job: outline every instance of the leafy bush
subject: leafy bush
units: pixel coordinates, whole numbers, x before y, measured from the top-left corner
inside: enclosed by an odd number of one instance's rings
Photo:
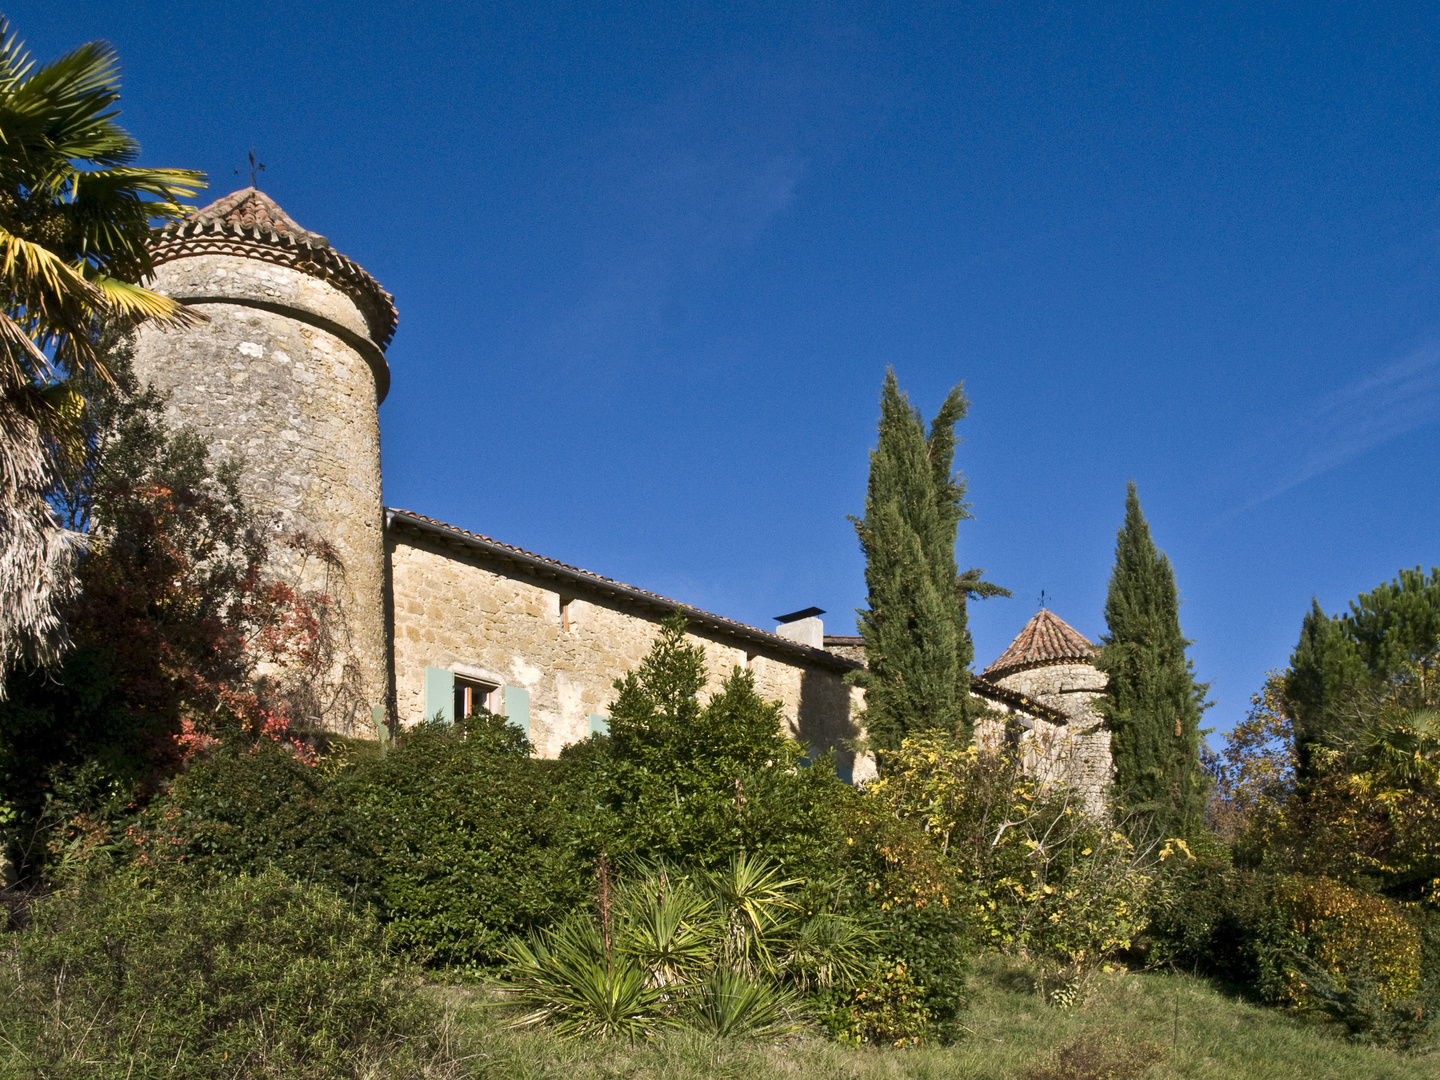
[[[1172,863],[1153,895],[1148,928],[1143,941],[1145,958],[1150,965],[1169,964],[1220,979],[1234,987],[1255,989],[1261,996],[1274,1001],[1282,992],[1279,955],[1286,947],[1290,928],[1285,914],[1275,902],[1273,876],[1234,867],[1219,858],[1200,858],[1192,861]]]
[[[849,1044],[903,1047],[927,1041],[933,1033],[925,988],[916,983],[903,960],[880,963],[874,966],[864,979],[844,993],[832,995],[821,1018],[825,1027],[838,1041]]]
[[[550,784],[554,763],[533,759],[523,734],[500,718],[482,712],[454,725],[425,724],[404,734],[396,749],[340,778],[336,792],[355,816],[357,829],[374,855],[379,906],[397,943],[429,963],[469,966],[491,966],[501,961],[501,945],[509,935],[556,923],[586,896],[588,872],[573,850],[569,821]]]
[[[906,739],[899,750],[886,756],[886,773],[867,793],[892,815],[920,827],[955,865],[959,879],[973,885],[964,900],[985,944],[1032,955],[1079,989],[1091,972],[1128,947],[1145,922],[1145,898],[1153,879],[1124,833],[1087,816],[1066,787],[1046,784],[1027,774],[1018,754],[963,745],[949,736],[929,734]]]
[[[966,1007],[966,984],[972,953],[978,948],[976,921],[971,914],[976,887],[961,880],[956,865],[913,821],[901,820],[874,798],[859,798],[852,804],[846,839],[844,869],[849,887],[851,912],[875,927],[876,945],[872,957],[871,983],[903,964],[906,976],[919,993],[912,1003],[923,1012],[924,1023],[909,1019],[876,1029],[875,1039],[892,1042],[918,1034],[947,1042],[959,1034],[959,1017]]]
[[[54,1078],[267,1076],[291,1078],[394,1077],[444,1073],[446,1054],[438,1042],[439,1016],[416,995],[416,978],[386,950],[376,923],[324,889],[296,884],[272,870],[262,876],[143,887],[115,878],[48,898],[33,907],[31,926],[6,944],[0,1024],[5,1076]]]
[[[1424,913],[1408,912],[1391,900],[1358,892],[1332,880],[1273,876],[1207,862],[1181,868],[1159,891],[1163,899],[1153,908],[1146,959],[1185,966],[1250,989],[1267,1002],[1335,1019],[1360,1041],[1409,1043],[1415,1040],[1429,1023],[1429,1010],[1421,1004],[1431,985],[1423,981],[1426,946],[1440,954],[1440,943],[1427,938]]]
[[[1276,902],[1289,920],[1301,963],[1287,973],[1284,999],[1304,1009],[1322,1004],[1321,994],[1343,993],[1353,984],[1362,981],[1374,988],[1371,992],[1381,1007],[1388,1008],[1414,999],[1420,991],[1421,942],[1419,932],[1406,920],[1399,906],[1380,897],[1367,895],[1330,880],[1286,878],[1276,884]],[[1317,986],[1316,974],[1324,975],[1333,987]]]
[[[1421,951],[1421,984],[1418,999],[1424,1016],[1432,1018],[1440,1014],[1440,912],[1432,907],[1421,907],[1417,905],[1407,908],[1407,916],[1419,935]]]
[[[249,747],[229,745],[198,761],[174,782],[168,794],[148,807],[136,832],[142,835],[148,856],[161,862],[178,861],[199,872],[227,875],[257,874],[273,865],[295,880],[324,885],[350,900],[366,905],[379,902],[378,871],[374,850],[340,788],[334,757],[318,768],[301,760],[286,747],[263,739]]]
[[[778,704],[764,701],[756,691],[752,673],[736,668],[704,705],[699,696],[707,681],[704,650],[686,641],[683,617],[666,619],[651,651],[634,672],[615,682],[617,697],[610,710],[610,734],[562,753],[561,782],[585,831],[585,849],[592,860],[603,852],[620,862],[663,859],[688,865],[719,867],[739,852],[760,853],[784,865],[789,874],[808,879],[825,877],[832,871],[840,829],[837,807],[848,791],[827,758],[806,769],[803,748],[786,734]]]

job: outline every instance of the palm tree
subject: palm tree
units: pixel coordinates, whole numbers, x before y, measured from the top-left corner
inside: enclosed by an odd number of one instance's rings
[[[58,607],[71,588],[73,540],[61,527],[49,503],[61,456],[73,450],[83,403],[68,380],[77,375],[106,382],[112,377],[97,346],[102,326],[132,327],[145,319],[172,326],[192,324],[199,316],[139,284],[152,268],[146,245],[153,219],[174,220],[189,209],[180,203],[206,184],[202,173],[185,170],[135,168],[139,144],[115,122],[119,90],[116,54],[105,42],[88,43],[47,64],[37,66],[0,15],[0,323],[0,695],[5,673],[19,659],[45,660],[64,643]]]

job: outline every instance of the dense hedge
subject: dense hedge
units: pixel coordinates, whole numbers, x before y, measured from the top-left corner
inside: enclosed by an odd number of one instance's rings
[[[532,758],[525,737],[501,719],[483,713],[453,726],[428,724],[408,733],[397,749],[347,775],[338,786],[376,860],[375,889],[396,941],[428,962],[456,965],[490,965],[499,961],[499,947],[510,934],[549,924],[585,902],[591,891],[591,871],[575,854],[572,825],[549,780],[556,764]]]
[[[414,973],[386,948],[377,923],[328,890],[300,885],[273,869],[259,876],[188,882],[184,877],[146,886],[122,875],[56,894],[33,907],[31,927],[4,942],[5,963],[0,964],[0,1069],[6,1076],[46,1078],[205,1078],[236,1075],[312,1078],[417,1076],[443,1059],[437,1012],[423,1002]]]
[[[420,725],[384,756],[363,747],[352,760],[316,769],[267,739],[242,749],[224,750],[193,766],[147,814],[147,852],[161,863],[180,862],[198,871],[228,874],[257,873],[272,865],[297,880],[325,885],[356,905],[373,905],[399,944],[428,963],[480,967],[498,962],[498,946],[510,934],[551,922],[588,896],[588,868],[578,863],[569,817],[553,793],[554,763],[533,759],[523,735],[500,719],[483,713],[456,725]]]
[[[324,885],[359,905],[379,903],[379,867],[372,838],[366,834],[343,788],[333,759],[321,770],[298,760],[289,748],[263,738],[250,746],[224,748],[197,762],[175,781],[167,797],[152,805],[145,816],[146,839],[152,854],[164,862],[182,862],[195,871],[227,875],[257,873],[272,865],[297,880]],[[362,777],[374,751],[362,746],[362,759],[356,770]]]

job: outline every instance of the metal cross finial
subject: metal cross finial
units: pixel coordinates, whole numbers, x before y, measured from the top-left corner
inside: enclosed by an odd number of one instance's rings
[[[251,187],[256,188],[256,177],[258,172],[263,172],[266,168],[265,164],[257,161],[253,146],[247,155],[249,159]],[[240,175],[241,170],[237,169],[233,170],[236,175]]]

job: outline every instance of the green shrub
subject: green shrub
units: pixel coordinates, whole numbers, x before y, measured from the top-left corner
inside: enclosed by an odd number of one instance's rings
[[[683,617],[666,619],[650,653],[634,671],[615,683],[617,697],[610,709],[610,735],[567,749],[562,755],[560,782],[584,832],[584,849],[592,860],[605,851],[620,864],[661,859],[692,866],[720,867],[739,852],[759,853],[782,864],[789,875],[813,880],[831,874],[841,836],[837,807],[850,789],[836,777],[830,757],[804,767],[804,749],[786,733],[779,705],[759,697],[752,673],[735,668],[706,703],[699,700],[708,678],[703,649],[687,641]]]
[[[1152,963],[1171,962],[1252,990],[1262,1001],[1337,1020],[1359,1041],[1408,1044],[1420,1036],[1430,1021],[1425,994],[1434,992],[1435,981],[1425,982],[1427,955],[1440,957],[1440,937],[1420,913],[1409,913],[1391,900],[1359,892],[1332,880],[1274,876],[1228,867],[1216,862],[1196,862],[1167,879],[1152,914],[1146,958]]]
[[[411,971],[386,951],[377,924],[329,891],[295,883],[273,870],[259,876],[142,886],[113,877],[36,903],[30,927],[6,943],[0,1018],[0,1070],[5,1076],[58,1078],[266,1076],[304,1078],[413,1076],[445,1065],[437,1012],[416,996],[417,983]]]
[[[875,930],[875,947],[870,957],[873,972],[892,973],[898,964],[904,967],[906,981],[917,990],[925,1022],[917,1026],[908,1021],[893,1028],[896,1033],[888,1042],[918,1034],[948,1042],[960,1034],[960,1017],[966,1007],[966,985],[972,955],[979,949],[975,922],[970,913],[976,887],[960,878],[955,863],[914,822],[898,819],[876,800],[860,797],[850,803],[843,867],[848,881],[849,911]]]
[[[272,865],[296,880],[320,884],[362,905],[379,902],[378,867],[370,839],[341,791],[333,759],[320,769],[298,759],[288,748],[263,738],[250,746],[225,747],[199,761],[173,783],[171,790],[148,809],[142,819],[149,853],[161,862],[180,861],[197,872],[227,875],[257,874]]]
[[[454,725],[425,724],[406,733],[394,750],[347,773],[338,783],[337,794],[355,816],[356,828],[376,860],[375,891],[395,941],[428,963],[480,967],[499,963],[501,945],[509,935],[556,923],[589,895],[590,869],[573,851],[571,820],[552,792],[555,763],[533,759],[522,733],[486,712]]]
[[[1276,1000],[1283,991],[1279,954],[1287,947],[1290,924],[1274,900],[1274,877],[1233,867],[1218,859],[1202,859],[1172,865],[1154,894],[1143,946],[1146,961],[1152,965],[1167,964],[1216,978],[1234,987],[1250,989],[1268,1000]]]
[[[1285,878],[1277,883],[1276,900],[1291,922],[1291,930],[1301,938],[1305,955],[1340,984],[1357,975],[1373,979],[1379,999],[1387,1005],[1414,998],[1420,990],[1421,943],[1419,933],[1405,918],[1402,908],[1381,897],[1368,895],[1326,879]],[[1286,997],[1302,1006],[1309,1000],[1303,977],[1290,978]]]
[[[927,1041],[933,1034],[925,989],[915,981],[903,960],[878,963],[862,981],[844,992],[831,995],[820,1021],[838,1041],[858,1045],[903,1047]]]
[[[1421,985],[1417,1000],[1426,1018],[1433,1018],[1440,1014],[1440,913],[1434,907],[1414,905],[1407,909],[1407,915],[1419,934],[1421,951]]]

